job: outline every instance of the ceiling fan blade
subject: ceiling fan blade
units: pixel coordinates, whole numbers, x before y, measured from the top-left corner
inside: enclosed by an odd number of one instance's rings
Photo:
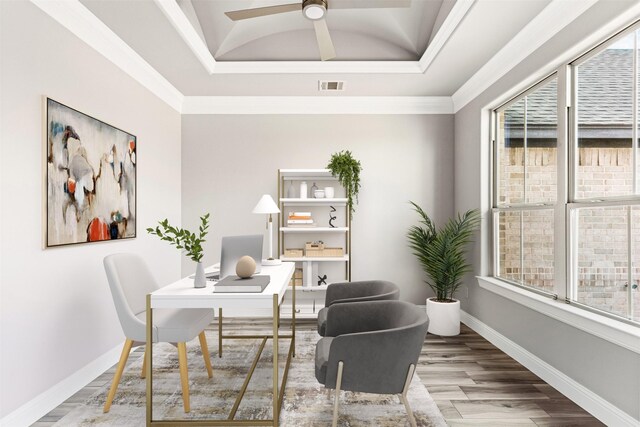
[[[287,4],[264,7],[225,12],[225,13],[231,20],[235,21],[271,15],[302,10],[301,3],[297,3],[293,4]]]
[[[320,52],[321,60],[323,61],[335,58],[336,55],[334,47],[325,19],[321,19],[319,20],[314,20],[313,22],[318,45]]]
[[[375,8],[406,8],[411,7],[411,0],[329,0],[329,9],[352,9]]]

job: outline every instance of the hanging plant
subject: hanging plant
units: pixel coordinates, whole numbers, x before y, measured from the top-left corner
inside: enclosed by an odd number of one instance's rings
[[[349,211],[349,218],[352,219],[354,210],[354,199],[356,204],[358,203],[358,195],[360,188],[360,173],[362,170],[361,163],[353,157],[349,150],[345,150],[332,154],[330,161],[327,167],[331,172],[334,177],[337,177],[340,183],[345,189],[347,200],[347,204]]]

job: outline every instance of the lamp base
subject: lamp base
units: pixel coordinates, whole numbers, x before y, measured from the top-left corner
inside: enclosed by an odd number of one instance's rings
[[[281,265],[282,261],[279,259],[263,259],[262,261],[262,265],[265,266],[274,266]]]

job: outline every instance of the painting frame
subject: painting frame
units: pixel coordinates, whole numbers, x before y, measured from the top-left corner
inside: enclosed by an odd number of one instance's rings
[[[47,96],[43,96],[43,156],[43,249],[112,241],[137,239],[137,159],[138,139],[136,135]]]

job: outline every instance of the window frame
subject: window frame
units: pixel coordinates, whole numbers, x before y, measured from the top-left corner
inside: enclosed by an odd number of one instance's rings
[[[640,319],[633,320],[633,249],[631,211],[634,206],[640,208],[640,128],[640,114],[638,110],[640,105],[640,21],[636,21],[574,59],[563,64],[544,77],[490,110],[490,157],[491,179],[490,192],[492,222],[492,275],[495,280],[544,296],[611,319],[636,326],[640,325]],[[578,66],[604,51],[611,45],[630,34],[634,34],[633,76],[632,129],[633,195],[576,199],[578,168],[577,72]],[[499,204],[500,165],[498,157],[498,142],[500,138],[499,113],[553,79],[557,77],[557,194],[555,203],[537,203]],[[627,316],[620,316],[577,301],[578,247],[577,218],[579,208],[594,207],[628,206],[627,237],[628,280],[627,285]],[[520,211],[554,208],[554,292],[552,293],[498,276],[500,269],[499,212]],[[526,114],[524,114],[524,147],[526,153]],[[526,155],[523,199],[526,201]],[[523,255],[521,250],[521,266]]]

